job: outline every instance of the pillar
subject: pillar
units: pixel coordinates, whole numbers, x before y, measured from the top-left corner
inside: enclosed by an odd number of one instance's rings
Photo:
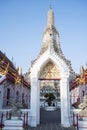
[[[61,124],[65,127],[70,127],[70,118],[69,120],[70,116],[70,99],[69,95],[70,97],[69,92],[69,78],[65,77],[64,76],[61,80],[61,87],[60,85],[61,89],[60,87],[61,99]]]
[[[31,78],[31,115],[30,126],[35,127],[37,126],[38,122],[38,82],[37,78]]]

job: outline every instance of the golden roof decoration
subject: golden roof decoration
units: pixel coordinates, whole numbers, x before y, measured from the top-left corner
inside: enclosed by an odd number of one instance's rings
[[[12,62],[13,61],[10,61],[6,55],[0,51],[0,73],[1,75],[5,75],[7,79],[8,79],[12,82],[16,84],[22,84],[23,82],[24,86],[29,87],[30,87],[30,86],[29,82],[25,81],[22,75],[20,75],[18,71],[19,69],[20,68],[17,69]]]
[[[20,76],[17,76],[15,79],[15,84],[21,84],[22,80]]]
[[[85,77],[81,77],[79,78],[78,79],[80,86],[81,84],[85,84]]]
[[[4,73],[5,74],[7,74],[9,69],[9,62],[5,68]]]

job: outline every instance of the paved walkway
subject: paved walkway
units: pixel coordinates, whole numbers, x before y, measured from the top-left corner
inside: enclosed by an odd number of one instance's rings
[[[40,118],[41,122],[40,125],[39,125],[35,128],[30,127],[29,126],[27,130],[75,130],[73,127],[67,128],[62,127],[60,123],[61,121],[61,120],[60,116],[61,118],[60,114],[60,110],[54,111],[50,111],[52,112],[48,111],[48,112],[44,110],[41,110],[41,114],[40,112],[41,116]]]

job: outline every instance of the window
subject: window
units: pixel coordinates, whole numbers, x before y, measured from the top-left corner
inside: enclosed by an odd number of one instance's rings
[[[83,89],[82,94],[83,98],[85,93]]]
[[[7,100],[6,105],[8,106],[9,105],[10,95],[10,90],[11,89],[7,88]]]
[[[25,102],[24,97],[24,93],[22,93],[22,104],[26,103]]]
[[[17,98],[19,96],[19,92],[17,90],[16,94]]]

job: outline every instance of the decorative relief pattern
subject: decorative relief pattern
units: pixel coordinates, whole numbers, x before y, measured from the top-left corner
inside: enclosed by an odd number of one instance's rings
[[[18,100],[23,107],[28,108],[30,107],[30,89],[28,89],[28,88],[23,86],[23,83],[22,85],[16,84],[14,84],[8,81],[5,81],[3,85],[4,85],[3,101],[3,108],[11,108],[11,103],[14,102],[14,99],[17,95],[18,99]],[[22,101],[22,94],[24,94],[23,100],[25,101],[23,103]],[[9,91],[9,95],[8,96],[7,92],[8,88],[10,92]],[[9,104],[7,103],[8,101],[6,100],[9,100],[10,103]],[[9,99],[6,98],[9,96]]]
[[[58,68],[50,61],[45,65],[45,66],[41,72],[40,75],[39,79],[40,78],[47,78],[51,79],[51,78],[55,79],[56,78],[60,78],[60,72]]]

